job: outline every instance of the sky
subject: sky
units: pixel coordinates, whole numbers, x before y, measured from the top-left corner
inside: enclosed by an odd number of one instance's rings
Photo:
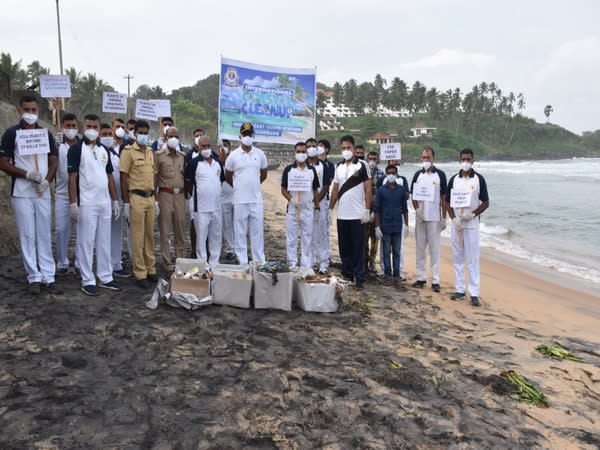
[[[211,74],[218,73],[221,56],[266,65],[300,68],[317,67],[317,80],[331,86],[336,81],[372,81],[378,72],[390,82],[396,75],[411,85],[417,80],[441,90],[459,88],[466,91],[483,81],[497,83],[504,92],[524,93],[526,103],[524,114],[541,122],[546,120],[543,111],[548,103],[555,109],[549,120],[577,133],[600,128],[600,2],[589,0],[556,1],[526,0],[495,2],[475,0],[303,0],[295,3],[281,0],[229,1],[157,0],[117,1],[60,0],[60,7],[64,66],[96,74],[120,92],[127,92],[126,74],[132,74],[131,93],[141,84],[159,85],[166,91],[193,84]],[[14,60],[21,59],[24,66],[37,59],[54,74],[59,74],[56,0],[1,0],[0,51],[10,53]]]

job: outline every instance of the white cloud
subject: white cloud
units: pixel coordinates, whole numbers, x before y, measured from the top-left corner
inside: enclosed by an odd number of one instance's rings
[[[441,49],[432,55],[424,57],[416,61],[407,63],[402,65],[405,69],[436,68],[447,66],[463,66],[467,65],[482,68],[489,65],[494,62],[495,58],[494,56],[483,53],[471,52],[466,52],[461,50],[445,49]]]
[[[587,37],[582,39],[570,41],[561,45],[551,52],[548,59],[538,72],[538,76],[541,81],[546,81],[569,78],[573,81],[573,77],[580,79],[592,75],[596,78],[596,85],[598,75],[600,75],[600,60],[598,56],[600,53],[600,39],[596,37]]]

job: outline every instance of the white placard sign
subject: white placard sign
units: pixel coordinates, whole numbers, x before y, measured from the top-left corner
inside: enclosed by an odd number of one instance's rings
[[[28,155],[48,154],[50,151],[49,138],[48,129],[22,129],[16,131],[16,144],[18,153],[23,156]]]
[[[68,75],[40,75],[40,90],[42,98],[50,98],[54,97],[63,98],[71,98],[71,83]]]
[[[474,190],[468,189],[459,189],[453,188],[451,191],[451,199],[450,206],[453,208],[466,208],[470,206],[471,202],[471,197]]]
[[[300,173],[296,172],[288,175],[288,185],[287,190],[290,192],[308,192],[312,190],[312,181],[309,173],[306,171],[308,173]]]
[[[127,114],[127,103],[128,98],[127,94],[115,92],[103,92],[102,112],[107,113],[116,113]]]
[[[158,119],[157,104],[151,100],[147,100],[137,99],[136,102],[135,117],[141,119],[152,120],[157,121]]]
[[[380,145],[380,160],[401,160],[401,143],[385,143]]]
[[[158,117],[166,117],[171,116],[171,104],[169,99],[155,99],[151,100],[152,101],[157,105],[157,113]]]
[[[435,184],[431,183],[420,182],[422,183],[414,183],[413,188],[412,199],[416,201],[428,201],[433,202],[435,199]]]

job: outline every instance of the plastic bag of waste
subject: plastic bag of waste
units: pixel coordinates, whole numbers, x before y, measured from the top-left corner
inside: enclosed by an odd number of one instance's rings
[[[195,310],[211,304],[213,303],[213,299],[212,295],[208,295],[204,297],[200,298],[195,295],[187,293],[175,292],[170,292],[165,295],[165,300],[168,305],[174,307],[178,308],[182,308],[190,310]]]

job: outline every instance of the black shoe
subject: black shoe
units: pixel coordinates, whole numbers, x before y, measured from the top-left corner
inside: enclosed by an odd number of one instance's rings
[[[230,261],[236,260],[235,259],[235,254],[231,252],[227,252],[225,256],[225,260]]]
[[[56,271],[56,276],[66,276],[68,274],[69,270],[68,268],[58,268]]]
[[[120,270],[114,271],[113,272],[113,277],[122,278],[129,278],[131,275],[132,274],[123,269]]]
[[[76,279],[82,279],[80,269],[76,268],[74,268],[74,275]]]
[[[441,290],[440,285],[438,284],[432,284],[432,288],[434,292],[439,293]]]
[[[464,299],[465,295],[464,293],[456,292],[451,296],[451,300],[458,301]]]
[[[147,280],[153,283],[154,283],[158,282],[158,279],[157,274],[148,274],[147,276]]]
[[[107,283],[100,283],[99,286],[101,288],[116,291],[121,291],[121,287],[115,282],[113,281],[111,281]]]
[[[471,296],[470,301],[471,301],[471,305],[478,307],[480,306],[480,304],[479,300],[477,296]]]
[[[357,282],[355,285],[355,289],[358,290],[363,290],[364,288],[364,286],[363,282]]]
[[[65,292],[57,288],[56,283],[52,283],[42,284],[41,287],[48,291],[51,294],[57,295],[61,295]]]
[[[412,285],[412,287],[422,288],[426,285],[426,281],[422,280],[416,280]]]
[[[140,288],[146,290],[150,289],[152,287],[150,283],[147,279],[142,279],[140,280],[136,280],[136,285]]]
[[[85,294],[91,296],[98,296],[99,294],[99,292],[97,286],[93,285],[86,285],[81,288],[81,291]]]
[[[29,290],[30,294],[35,295],[40,295],[41,289],[41,283],[39,282],[33,282],[29,284]]]

